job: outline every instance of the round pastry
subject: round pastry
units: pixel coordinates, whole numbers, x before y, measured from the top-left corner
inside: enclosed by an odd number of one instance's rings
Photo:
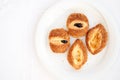
[[[106,30],[102,24],[99,24],[89,30],[87,33],[86,38],[86,44],[89,51],[94,55],[101,51],[106,45],[108,37]]]
[[[76,69],[77,70],[81,68],[87,61],[87,50],[84,44],[81,40],[77,39],[72,45],[69,50],[67,58],[69,63],[73,66],[72,67]]]
[[[64,53],[66,51],[70,44],[70,37],[67,31],[62,28],[59,28],[55,29],[51,30],[51,31],[49,35],[49,42],[51,50],[56,53]]]
[[[68,16],[70,17],[68,17],[66,26],[67,26],[69,34],[74,37],[77,38],[85,35],[87,32],[89,28],[89,23],[87,18],[84,14],[78,13],[72,13],[72,14]]]

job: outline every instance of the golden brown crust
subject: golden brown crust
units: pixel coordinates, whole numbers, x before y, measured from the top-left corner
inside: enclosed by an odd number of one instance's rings
[[[49,34],[49,44],[50,44],[50,47],[52,51],[56,53],[64,53],[67,49],[69,47],[70,44],[70,37],[67,31],[62,28],[53,29],[53,30],[51,30],[50,34]],[[67,41],[67,43],[62,43],[61,40],[66,40]],[[56,42],[53,42],[56,41]],[[56,40],[55,39],[56,39]]]
[[[72,36],[77,38],[83,36],[87,33],[89,27],[89,23],[87,18],[84,14],[78,13],[73,13],[68,17],[66,26],[67,26],[69,34]],[[77,22],[84,24],[82,28],[76,28],[74,25],[74,23],[79,23]]]
[[[72,65],[76,70],[80,69],[86,62],[87,61],[87,51],[85,46],[81,40],[77,39],[70,48],[68,53],[67,59],[69,63]],[[78,61],[78,64],[76,64],[76,62],[75,62],[77,60]],[[77,55],[77,57],[75,57]],[[74,53],[75,50],[75,53]],[[78,51],[76,52],[76,51]],[[80,60],[78,61],[78,60]],[[75,56],[74,55],[75,55]],[[79,55],[79,56],[78,56]],[[80,62],[79,62],[80,61]]]
[[[87,35],[86,35],[86,44],[89,51],[94,55],[100,52],[105,47],[108,39],[108,35],[104,27],[102,24],[98,24],[98,25],[96,25],[95,27],[92,28],[87,32]],[[93,41],[95,41],[95,39],[98,39],[96,43],[94,43],[94,45],[97,45],[97,49],[92,50],[92,47],[90,46],[91,39],[94,33],[95,34],[96,33],[96,34],[99,34],[96,38],[94,37],[94,40],[92,39]],[[97,31],[96,30],[97,30]],[[97,32],[97,33],[96,32]],[[99,40],[100,39],[100,40]],[[95,47],[96,47],[96,46]]]
[[[87,17],[83,14],[79,13],[71,13],[73,14],[69,15],[67,22],[67,27],[69,24],[70,23],[75,20],[80,20],[85,22],[89,22],[88,21]]]
[[[72,29],[69,29],[68,33],[72,36],[76,38],[80,37],[81,36],[85,35],[86,32],[87,34],[88,28],[88,27],[83,28],[85,29],[80,29],[76,30]]]
[[[50,46],[53,52],[58,53],[63,53],[67,50],[70,45],[70,44],[57,45],[51,44],[50,42]]]
[[[49,37],[49,39],[52,37],[60,37],[68,40],[69,38],[70,40],[69,36],[68,31],[64,30],[66,29],[61,28],[58,28],[51,30]]]

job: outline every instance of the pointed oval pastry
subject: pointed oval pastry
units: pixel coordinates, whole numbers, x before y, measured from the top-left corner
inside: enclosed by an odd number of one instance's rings
[[[87,59],[87,51],[85,46],[81,40],[77,39],[70,48],[68,54],[67,58],[69,63],[77,70],[81,68],[83,64],[84,65],[86,63]]]
[[[89,51],[94,55],[100,52],[106,45],[108,37],[106,30],[102,24],[99,24],[89,30],[87,33],[86,38],[86,44]]]
[[[73,13],[69,15],[67,21],[66,25],[68,29],[69,34],[74,37],[76,38],[81,37],[85,35],[86,35],[87,32],[89,27],[89,23],[87,18],[84,14],[78,13]]]
[[[55,29],[51,30],[51,31],[49,35],[49,42],[51,50],[56,53],[64,53],[66,51],[70,44],[70,37],[67,31],[62,28],[59,28]]]

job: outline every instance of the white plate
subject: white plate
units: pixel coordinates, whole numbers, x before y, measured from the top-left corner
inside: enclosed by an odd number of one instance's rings
[[[62,1],[59,3],[49,8],[44,14],[40,20],[37,27],[35,39],[36,48],[39,59],[43,64],[46,69],[55,76],[59,79],[66,80],[93,80],[97,79],[107,73],[107,70],[109,70],[111,65],[113,65],[114,62],[117,56],[118,52],[119,45],[117,44],[119,40],[118,37],[119,37],[116,24],[112,18],[113,17],[108,17],[109,15],[105,10],[100,7],[89,2],[78,1],[70,0],[69,2],[67,1]],[[99,23],[102,23],[105,27],[108,33],[108,42],[106,47],[100,53],[96,55],[91,55],[88,51],[88,60],[86,64],[79,70],[78,71],[74,70],[68,62],[66,56],[67,58],[67,51],[63,54],[56,54],[51,51],[49,46],[48,37],[50,30],[54,29],[55,28],[62,28],[62,27],[66,29],[66,20],[69,15],[70,14],[76,12],[85,14],[88,18],[90,26],[90,28],[94,26]],[[73,43],[74,39],[72,37],[71,43]],[[82,39],[84,42],[84,38],[79,38]]]

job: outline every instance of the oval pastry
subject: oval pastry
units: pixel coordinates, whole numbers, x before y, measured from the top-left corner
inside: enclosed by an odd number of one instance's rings
[[[70,17],[68,17],[66,26],[67,26],[69,34],[74,37],[77,38],[83,36],[87,33],[89,27],[89,23],[87,18],[84,14],[78,13],[72,13],[72,14],[68,16]]]
[[[81,68],[83,64],[84,65],[86,63],[87,59],[87,51],[85,46],[81,40],[77,39],[70,48],[68,54],[67,58],[69,63],[77,70]]]
[[[56,53],[62,53],[66,51],[70,44],[70,37],[67,31],[62,28],[57,28],[59,29],[54,29],[50,32],[49,37],[49,42],[51,50]]]
[[[94,55],[101,51],[106,45],[108,37],[107,33],[103,25],[101,24],[99,24],[97,25],[88,31],[86,37],[86,44],[89,51]]]

